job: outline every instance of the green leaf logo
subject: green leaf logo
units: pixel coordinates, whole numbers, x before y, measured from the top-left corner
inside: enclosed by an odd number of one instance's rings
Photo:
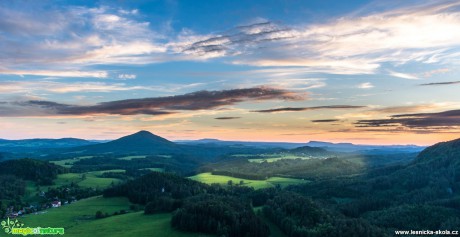
[[[12,233],[12,229],[16,227],[16,228],[21,227],[24,225],[18,220],[17,219],[13,221],[8,218],[7,221],[3,221],[0,223],[2,228],[5,232],[5,233],[10,234]]]

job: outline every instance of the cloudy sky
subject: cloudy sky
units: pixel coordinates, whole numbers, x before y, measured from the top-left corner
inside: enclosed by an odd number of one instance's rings
[[[344,1],[324,0],[248,1],[36,1],[0,1],[0,137],[5,139],[77,137],[89,139],[112,139],[140,130],[147,130],[171,140],[210,138],[237,140],[306,142],[312,140],[369,144],[428,144],[460,137],[460,1],[366,1],[362,0]]]

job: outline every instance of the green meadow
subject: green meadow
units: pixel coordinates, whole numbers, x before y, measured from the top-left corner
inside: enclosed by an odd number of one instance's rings
[[[100,177],[103,173],[108,172],[123,172],[125,170],[117,169],[115,170],[110,170],[96,171],[81,173],[71,173],[59,174],[57,178],[53,180],[54,184],[49,186],[41,186],[39,190],[46,191],[49,187],[54,188],[73,183],[86,188],[96,188],[103,189],[109,187],[112,183],[116,184],[122,181],[115,178],[108,178]],[[26,187],[25,200],[31,202],[36,201],[38,191],[35,182],[31,181],[26,181]]]
[[[84,156],[80,157],[77,157],[69,159],[62,160],[56,161],[50,161],[50,162],[55,164],[58,165],[68,168],[72,167],[75,162],[79,161],[79,160],[92,158],[94,156]]]
[[[308,181],[300,179],[287,178],[281,177],[272,177],[268,179],[264,180],[253,180],[237,178],[221,175],[214,175],[210,173],[202,173],[197,175],[189,177],[190,179],[209,184],[217,183],[218,184],[228,184],[228,181],[231,180],[233,184],[240,184],[240,181],[243,181],[243,186],[248,186],[257,189],[274,187],[278,184],[283,187],[294,184],[298,184],[308,182]]]
[[[114,178],[106,178],[100,177],[103,173],[108,172],[124,172],[124,170],[105,170],[103,171],[95,171],[83,173],[70,173],[62,174],[58,175],[57,179],[54,180],[55,184],[52,187],[56,187],[69,184],[73,182],[73,183],[77,184],[82,187],[103,188],[110,186],[112,182],[117,184],[121,180]]]
[[[41,214],[32,214],[22,217],[21,220],[27,227],[61,227],[65,228],[65,236],[74,237],[88,237],[97,236],[104,237],[141,236],[169,236],[173,237],[188,236],[197,237],[206,235],[178,231],[171,228],[170,223],[171,213],[148,215],[144,215],[142,211],[138,212],[132,212],[121,215],[113,215],[113,213],[122,210],[129,210],[129,201],[125,198],[104,198],[99,196],[78,201],[72,204],[56,208],[46,210]],[[95,219],[95,212],[101,211],[111,216],[101,219]]]

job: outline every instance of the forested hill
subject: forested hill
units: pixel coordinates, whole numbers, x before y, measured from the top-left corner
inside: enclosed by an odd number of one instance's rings
[[[448,165],[452,165],[460,167],[460,139],[456,139],[451,141],[438,143],[423,150],[414,161],[414,164],[427,164]]]
[[[147,131],[142,131],[126,136],[125,136],[110,142],[86,146],[78,147],[70,149],[70,151],[75,151],[94,154],[101,153],[113,153],[117,154],[136,153],[141,154],[164,153],[168,153],[176,151],[180,149],[178,145],[159,136],[153,134]]]
[[[40,184],[47,185],[52,184],[52,180],[56,178],[58,174],[67,172],[66,168],[44,161],[29,159],[20,159],[16,160],[8,160],[0,163],[0,175],[13,175],[20,179],[36,181]]]
[[[359,218],[365,220],[369,223],[383,229],[387,233],[391,233],[395,230],[408,229],[431,229],[456,230],[460,224],[460,139],[441,143],[425,148],[411,164],[390,166],[373,170],[364,175],[346,179],[333,179],[296,186],[292,186],[288,189],[327,203],[332,203],[331,208],[338,211],[348,218]]]
[[[310,156],[331,156],[335,153],[330,152],[323,148],[317,147],[304,146],[289,150],[290,153],[305,155]]]

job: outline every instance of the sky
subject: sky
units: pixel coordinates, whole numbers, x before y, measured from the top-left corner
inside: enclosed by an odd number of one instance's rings
[[[0,1],[0,138],[9,139],[77,137],[87,139],[113,139],[141,130],[146,130],[171,140],[189,140],[207,138],[227,140],[303,142],[314,140],[363,144],[410,144],[427,145],[460,137],[460,1],[429,1],[423,0],[392,1],[274,0],[256,1],[233,0],[187,1],[122,1],[45,1]]]

